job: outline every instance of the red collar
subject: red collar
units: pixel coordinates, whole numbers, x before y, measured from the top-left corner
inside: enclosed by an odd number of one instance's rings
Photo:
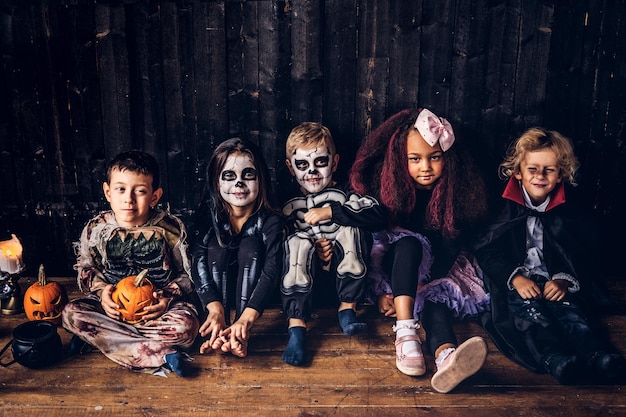
[[[525,206],[522,189],[518,181],[513,177],[511,177],[508,182],[506,187],[502,195],[503,198],[508,199],[520,205]],[[565,196],[564,183],[560,182],[552,192],[551,199],[545,211],[547,211],[566,202]]]

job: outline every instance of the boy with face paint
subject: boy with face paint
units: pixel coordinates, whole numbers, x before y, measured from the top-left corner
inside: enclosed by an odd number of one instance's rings
[[[367,323],[359,322],[356,316],[357,303],[363,300],[366,289],[365,278],[371,245],[371,236],[368,230],[384,227],[379,204],[374,198],[359,195],[344,187],[339,187],[333,179],[339,160],[330,131],[320,123],[306,122],[293,129],[286,142],[286,165],[299,186],[300,194],[283,204],[283,213],[287,218],[289,235],[284,245],[285,265],[281,285],[283,309],[288,319],[289,342],[282,358],[284,362],[298,367],[305,363],[306,324],[311,315],[313,283],[321,269],[335,276],[337,293],[339,298],[338,319],[344,335],[354,335],[366,331]]]

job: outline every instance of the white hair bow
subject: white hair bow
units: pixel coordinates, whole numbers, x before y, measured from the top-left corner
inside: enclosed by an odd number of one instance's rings
[[[448,121],[444,118],[440,118],[430,111],[424,108],[419,114],[415,122],[414,126],[429,145],[435,146],[438,142],[445,153],[453,144],[455,139],[452,127]]]

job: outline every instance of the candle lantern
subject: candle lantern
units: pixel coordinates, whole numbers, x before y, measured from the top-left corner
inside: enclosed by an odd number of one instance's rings
[[[7,315],[19,314],[23,312],[23,304],[20,287],[18,286],[19,275],[25,268],[22,256],[22,246],[18,238],[13,233],[11,240],[0,241],[0,291],[1,313]]]

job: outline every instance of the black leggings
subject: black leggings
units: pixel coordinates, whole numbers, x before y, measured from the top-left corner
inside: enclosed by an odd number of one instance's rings
[[[398,296],[406,296],[415,297],[419,278],[419,269],[422,258],[422,243],[416,238],[409,235],[398,240],[390,249],[383,260],[383,267],[386,271],[390,271],[392,290],[394,298]],[[452,326],[452,313],[445,304],[426,301],[421,316],[421,321],[426,333],[426,343],[432,354],[443,344],[450,343],[456,346],[457,342]]]
[[[400,239],[392,245],[383,260],[383,270],[390,271],[392,292],[394,297],[401,296],[409,296],[414,298],[417,290],[419,275],[419,269],[422,258],[422,243],[416,238],[411,236],[407,236]]]
[[[457,340],[452,327],[452,314],[449,308],[444,303],[437,303],[430,301],[426,301],[421,316],[421,322],[426,334],[426,344],[433,356],[437,349],[444,344],[449,343],[457,347]]]

